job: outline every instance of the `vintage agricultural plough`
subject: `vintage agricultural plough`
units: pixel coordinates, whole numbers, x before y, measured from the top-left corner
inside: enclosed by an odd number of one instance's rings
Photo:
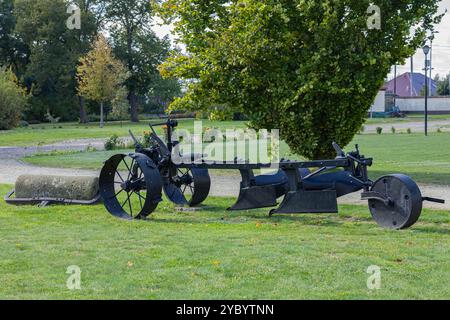
[[[371,214],[377,223],[383,227],[393,229],[403,229],[411,227],[420,218],[423,201],[444,203],[443,200],[423,197],[417,184],[410,178],[401,174],[387,175],[375,181],[369,180],[367,168],[372,165],[373,159],[364,157],[358,150],[345,154],[337,144],[333,144],[338,156],[334,159],[303,162],[282,160],[277,173],[255,176],[254,170],[266,168],[271,164],[232,163],[207,161],[200,155],[183,156],[188,162],[179,165],[173,161],[172,154],[179,141],[172,141],[172,134],[178,123],[170,118],[167,122],[155,125],[165,126],[167,135],[167,144],[160,138],[151,124],[151,146],[145,149],[130,131],[131,135],[135,142],[136,152],[131,154],[118,154],[106,161],[101,173],[99,182],[101,194],[107,209],[114,216],[125,219],[145,219],[155,210],[162,199],[163,190],[168,199],[177,205],[194,207],[200,205],[209,195],[211,183],[208,169],[234,169],[240,171],[242,178],[238,200],[229,210],[245,210],[270,207],[276,207],[278,199],[284,197],[277,209],[270,210],[270,214],[316,213],[338,213],[337,198],[362,190],[361,199],[368,201]]]

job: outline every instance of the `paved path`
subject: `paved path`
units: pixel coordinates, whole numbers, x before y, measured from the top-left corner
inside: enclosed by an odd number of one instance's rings
[[[99,150],[103,149],[103,139],[86,139],[84,140],[77,140],[37,147],[0,147],[0,184],[14,184],[18,176],[25,174],[48,175],[87,176],[96,176],[100,171],[62,168],[50,168],[34,166],[23,162],[20,159],[25,156],[41,152],[49,152],[55,150],[84,150],[90,145]],[[239,193],[239,187],[240,179],[239,175],[234,173],[230,176],[216,175],[212,171],[212,189],[210,194],[213,196],[237,197]],[[424,195],[447,200],[445,205],[429,203],[425,203],[425,207],[439,209],[450,210],[450,186],[424,185],[420,185],[422,191]],[[351,204],[365,204],[359,198],[360,194],[356,193],[339,199],[340,203]]]
[[[98,172],[90,170],[67,169],[61,168],[42,168],[25,163],[20,160],[22,157],[32,155],[38,153],[66,150],[76,150],[80,151],[85,150],[89,145],[99,150],[103,149],[104,139],[83,139],[63,142],[49,145],[32,147],[0,147],[0,183],[7,184],[14,184],[18,176],[22,174],[51,175],[86,176],[97,175]]]

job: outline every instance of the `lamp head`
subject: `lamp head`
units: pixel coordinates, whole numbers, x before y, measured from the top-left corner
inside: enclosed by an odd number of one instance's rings
[[[423,47],[423,51],[425,55],[429,55],[428,54],[430,51],[430,46],[426,45]]]

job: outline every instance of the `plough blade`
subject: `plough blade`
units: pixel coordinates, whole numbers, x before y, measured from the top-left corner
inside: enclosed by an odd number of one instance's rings
[[[245,188],[241,188],[239,196],[237,202],[233,206],[228,209],[232,211],[237,210],[248,210],[252,209],[261,208],[273,207],[277,205],[277,199],[275,187],[274,185],[269,185],[265,186],[254,186]]]
[[[242,181],[240,187],[240,193],[237,202],[228,210],[247,210],[261,208],[273,207],[277,205],[277,199],[282,196],[288,191],[287,186],[287,178],[283,171],[279,171],[275,174],[261,175],[255,177],[252,170],[248,169],[242,169],[241,171]]]
[[[279,207],[271,212],[271,214],[279,214],[310,213],[314,214],[323,213],[338,213],[337,195],[335,190],[325,190],[311,191],[300,190],[296,191],[289,191],[286,195],[283,201]]]

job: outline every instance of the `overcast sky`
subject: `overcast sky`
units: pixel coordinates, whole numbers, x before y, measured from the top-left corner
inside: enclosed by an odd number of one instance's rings
[[[433,72],[432,76],[439,74],[442,76],[447,76],[450,72],[450,0],[443,0],[440,5],[441,12],[444,12],[446,8],[448,12],[444,17],[440,25],[436,28],[439,33],[435,36],[433,43],[432,62]],[[421,48],[414,56],[414,72],[423,72],[425,61],[425,56]],[[398,66],[398,73],[410,72],[410,61],[408,60],[407,64],[403,66]],[[393,70],[389,77],[389,78],[393,78]]]
[[[433,68],[433,76],[438,73],[442,76],[444,76],[450,73],[450,0],[441,0],[440,9],[443,13],[446,8],[449,12],[444,17],[441,23],[437,28],[438,34],[436,34],[433,44],[432,60]],[[424,55],[421,49],[415,54],[413,61],[414,63],[414,72],[423,72],[424,64]],[[170,35],[173,27],[165,25],[166,26],[155,26],[155,30],[159,36]],[[406,65],[397,67],[398,73],[399,74],[410,71],[410,61],[409,59]],[[392,69],[392,73],[387,78],[393,78],[394,74]]]

